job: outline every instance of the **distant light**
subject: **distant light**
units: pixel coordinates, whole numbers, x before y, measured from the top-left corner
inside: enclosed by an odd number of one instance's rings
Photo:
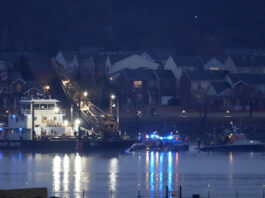
[[[82,122],[78,119],[76,119],[75,122],[76,125],[78,125]]]
[[[159,137],[160,140],[163,140],[165,138],[163,137]]]
[[[184,110],[182,110],[182,113],[185,114],[187,112]]]
[[[229,114],[231,112],[228,110],[226,110],[226,113]]]
[[[149,138],[153,139],[157,138],[157,135],[155,134],[153,134],[149,136],[151,137]]]
[[[13,113],[12,118],[15,119],[16,117],[15,113],[14,115]]]
[[[113,79],[113,77],[110,77],[109,80],[112,81]]]
[[[148,139],[149,139],[149,135],[146,135],[145,138]]]
[[[46,90],[49,90],[50,88],[49,84],[48,86],[47,84],[45,87]]]
[[[171,134],[170,136],[167,136],[168,141],[169,140],[172,140],[174,138]]]
[[[112,107],[115,108],[116,106],[116,104],[112,104]]]
[[[250,142],[251,144],[255,142],[251,140]]]
[[[68,120],[64,120],[64,126],[68,126]]]
[[[116,98],[117,97],[113,94],[110,95],[112,96],[110,96],[112,100]]]
[[[19,132],[22,132],[24,130],[21,128],[19,128]]]
[[[57,113],[61,110],[57,107],[55,107],[54,110],[55,113]]]
[[[6,110],[6,114],[7,113],[10,111]]]
[[[88,92],[86,91],[83,93],[85,97],[88,95]]]
[[[178,132],[180,131],[176,130],[176,134],[178,134]]]
[[[0,128],[0,131],[3,131],[3,128]]]
[[[196,15],[195,18],[196,19],[199,17]]]

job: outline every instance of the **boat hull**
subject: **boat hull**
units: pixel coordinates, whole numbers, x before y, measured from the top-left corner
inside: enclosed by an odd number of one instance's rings
[[[40,151],[69,152],[73,151],[73,152],[77,151],[86,152],[97,150],[124,150],[130,146],[135,141],[131,140],[122,140],[106,141],[102,141],[80,140],[25,140],[21,141],[17,140],[0,140],[0,150],[23,150]]]

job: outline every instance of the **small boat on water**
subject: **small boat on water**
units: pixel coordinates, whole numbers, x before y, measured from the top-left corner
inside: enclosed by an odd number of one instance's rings
[[[145,135],[145,137],[139,137],[138,140],[139,142],[134,144],[129,148],[126,151],[128,152],[146,150],[157,151],[161,152],[168,151],[173,151],[177,152],[184,151],[188,151],[189,149],[189,145],[183,142],[183,141],[179,135],[178,134],[174,135],[173,134],[166,136],[160,136],[155,132],[149,135]]]
[[[226,130],[224,134],[222,140],[220,140],[216,141],[219,143],[214,143],[211,145],[205,145],[202,147],[200,147],[200,143],[198,141],[198,150],[203,151],[213,151],[228,152],[232,151],[245,152],[260,152],[265,151],[265,145],[263,142],[256,140],[249,140],[244,133],[240,132],[238,128],[231,123],[232,127],[232,130]]]

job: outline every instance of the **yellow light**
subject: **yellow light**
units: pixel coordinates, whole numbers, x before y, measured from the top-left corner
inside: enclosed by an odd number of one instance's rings
[[[50,86],[48,85],[47,84],[45,88],[48,90],[50,89]]]
[[[109,80],[112,81],[113,79],[113,77],[110,77]]]
[[[88,95],[87,91],[86,91],[83,93],[85,97]]]

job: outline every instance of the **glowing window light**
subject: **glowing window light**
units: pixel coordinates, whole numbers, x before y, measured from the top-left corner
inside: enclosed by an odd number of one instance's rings
[[[16,117],[16,115],[13,114],[12,117],[14,120]]]

